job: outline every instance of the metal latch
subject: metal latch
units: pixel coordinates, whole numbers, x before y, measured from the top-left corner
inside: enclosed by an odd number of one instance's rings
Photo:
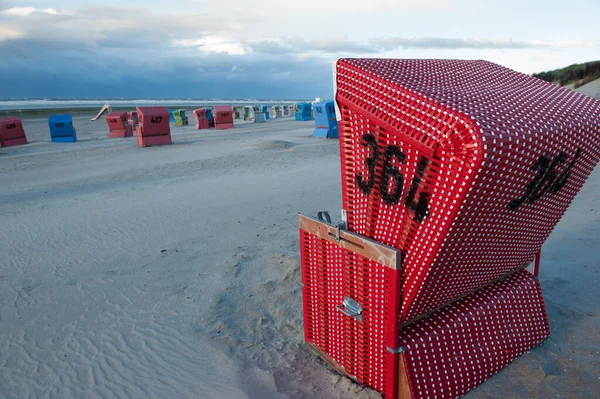
[[[347,214],[345,210],[342,210],[342,222],[337,224],[333,224],[330,216],[327,211],[319,211],[317,217],[319,221],[329,224],[335,228],[335,237],[338,242],[341,239],[340,234],[340,230],[345,230],[347,225]]]
[[[358,322],[362,323],[363,322],[362,318],[362,314],[363,308],[358,302],[353,299],[349,297],[344,297],[342,305],[336,306],[336,309],[340,311],[344,314],[351,317],[355,318]]]

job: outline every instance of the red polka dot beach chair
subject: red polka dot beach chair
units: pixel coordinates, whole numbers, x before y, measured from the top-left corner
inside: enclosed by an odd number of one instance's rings
[[[550,332],[538,276],[541,247],[600,159],[600,101],[486,61],[436,60],[344,59],[337,61],[334,80],[340,141],[343,216],[341,224],[334,224],[326,217],[316,219],[300,215],[300,232],[305,338],[310,347],[341,373],[382,393],[387,398],[458,398],[549,337]]]

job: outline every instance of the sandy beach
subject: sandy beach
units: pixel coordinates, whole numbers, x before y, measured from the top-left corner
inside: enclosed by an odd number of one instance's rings
[[[30,145],[0,149],[0,398],[380,398],[378,394],[336,374],[304,347],[303,333],[297,214],[328,210],[337,217],[341,204],[339,142],[312,138],[314,122],[297,122],[289,117],[258,124],[236,121],[236,129],[221,131],[172,126],[173,146],[138,148],[135,138],[109,139],[105,118],[90,123],[91,114],[74,117],[78,143],[50,143],[46,117],[23,118]],[[597,398],[600,394],[600,229],[600,172],[596,169],[542,249],[540,278],[550,321],[551,338],[469,393],[467,398]]]

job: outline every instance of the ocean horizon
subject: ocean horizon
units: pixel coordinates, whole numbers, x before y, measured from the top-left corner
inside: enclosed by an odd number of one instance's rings
[[[149,98],[127,99],[122,98],[104,99],[75,98],[65,99],[30,98],[18,99],[9,98],[11,99],[0,99],[0,110],[5,111],[35,110],[52,109],[83,109],[96,108],[100,109],[104,104],[108,104],[112,107],[117,108],[121,108],[141,106],[209,106],[215,104],[247,105],[262,104],[268,105],[279,104],[288,104],[308,100],[287,100],[283,99],[279,100],[253,99],[215,99],[171,98],[153,99]]]

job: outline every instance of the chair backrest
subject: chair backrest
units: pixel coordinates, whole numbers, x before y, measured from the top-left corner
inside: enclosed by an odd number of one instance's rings
[[[23,127],[21,119],[14,117],[10,117],[1,119],[0,120],[0,141],[9,140],[25,137],[25,133]]]
[[[310,103],[306,103],[302,102],[296,104],[296,112],[300,113],[304,116],[307,116],[311,114],[311,109],[312,105]]]
[[[216,122],[225,123],[233,123],[233,114],[232,107],[228,105],[219,105],[221,106],[216,106],[214,107],[215,117]]]
[[[401,321],[407,321],[513,272],[534,259],[544,242],[600,159],[600,101],[485,61],[437,60],[341,59],[336,64],[336,98],[342,118],[340,130],[343,206],[347,212],[349,230],[402,250],[406,255],[404,263]]]
[[[128,112],[112,112],[106,116],[106,120],[110,131],[124,130],[128,124]]]
[[[169,112],[165,107],[137,107],[138,120],[141,127],[142,136],[170,135]]]
[[[333,101],[327,101],[325,102],[319,102],[313,103],[313,107],[315,120],[315,126],[329,126],[330,122],[331,115],[330,110],[334,108]],[[332,116],[335,117],[335,114]]]
[[[205,108],[201,108],[193,111],[194,116],[196,120],[197,121],[201,120],[206,119],[206,110]]]
[[[50,129],[50,133],[51,137],[71,137],[75,135],[75,131],[73,127],[72,115],[68,114],[56,114],[49,116],[48,123]]]

